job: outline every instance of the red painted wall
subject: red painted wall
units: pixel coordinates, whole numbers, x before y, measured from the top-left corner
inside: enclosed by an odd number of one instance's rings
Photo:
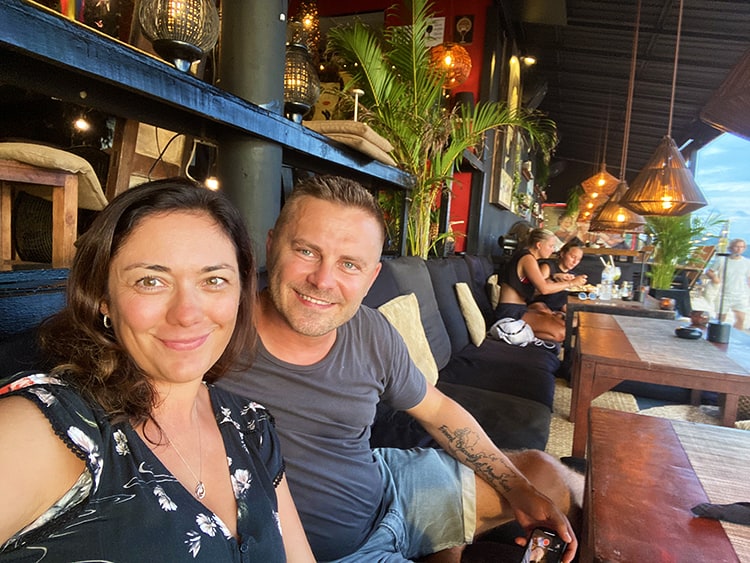
[[[444,41],[458,41],[460,36],[455,27],[456,16],[474,15],[472,42],[464,44],[472,59],[472,70],[465,83],[455,88],[451,93],[470,92],[478,99],[483,50],[486,31],[486,14],[488,7],[492,4],[492,0],[475,0],[470,2],[455,0],[435,0],[433,4],[436,17],[446,17],[445,26]],[[376,11],[384,11],[394,4],[393,0],[357,0],[355,10],[350,0],[317,0],[318,12],[321,17],[350,15]],[[454,230],[465,233],[469,220],[469,212],[471,173],[458,173],[455,177],[453,187],[453,197],[451,201],[450,222],[464,222],[456,225]],[[465,251],[465,237],[457,237],[456,242],[456,251]],[[289,15],[295,15],[299,0],[289,0]]]

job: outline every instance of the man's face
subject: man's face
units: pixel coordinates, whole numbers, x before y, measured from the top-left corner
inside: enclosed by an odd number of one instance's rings
[[[733,255],[737,256],[741,255],[745,252],[746,248],[746,243],[743,241],[735,241],[730,247],[730,251]]]
[[[268,284],[270,297],[276,309],[294,331],[307,336],[324,336],[349,320],[355,313],[380,270],[379,260],[383,242],[381,228],[375,219],[362,210],[320,200],[310,197],[300,199],[294,215],[281,230],[269,233],[267,248],[269,280]]]

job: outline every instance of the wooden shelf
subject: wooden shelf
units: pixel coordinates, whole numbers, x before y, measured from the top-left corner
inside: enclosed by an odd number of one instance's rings
[[[413,178],[399,169],[372,160],[357,151],[340,146],[298,124],[176,69],[162,60],[39,5],[22,0],[3,0],[0,4],[0,74],[3,82],[109,113],[215,142],[245,135],[282,145],[284,164],[319,173],[333,173],[353,177],[367,185],[377,185],[384,188],[410,188]]]

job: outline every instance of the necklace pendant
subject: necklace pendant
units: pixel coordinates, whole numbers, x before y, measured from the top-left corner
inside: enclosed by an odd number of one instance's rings
[[[205,492],[205,487],[202,481],[199,481],[196,486],[195,489],[195,495],[197,499],[201,500],[205,497],[206,491]]]

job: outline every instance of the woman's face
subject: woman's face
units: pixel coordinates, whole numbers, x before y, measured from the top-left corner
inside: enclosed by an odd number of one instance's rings
[[[234,331],[240,298],[241,282],[234,244],[210,215],[202,212],[175,212],[152,215],[142,220],[126,239],[110,263],[107,299],[101,304],[101,312],[111,317],[116,337],[140,368],[151,378],[156,387],[201,379],[222,354]]]
[[[560,263],[563,269],[566,271],[572,270],[574,268],[579,264],[582,259],[583,255],[583,249],[579,247],[572,247],[565,253],[560,255]]]
[[[555,250],[555,237],[549,237],[537,243],[537,247],[539,254],[539,258],[546,259],[550,257]]]

